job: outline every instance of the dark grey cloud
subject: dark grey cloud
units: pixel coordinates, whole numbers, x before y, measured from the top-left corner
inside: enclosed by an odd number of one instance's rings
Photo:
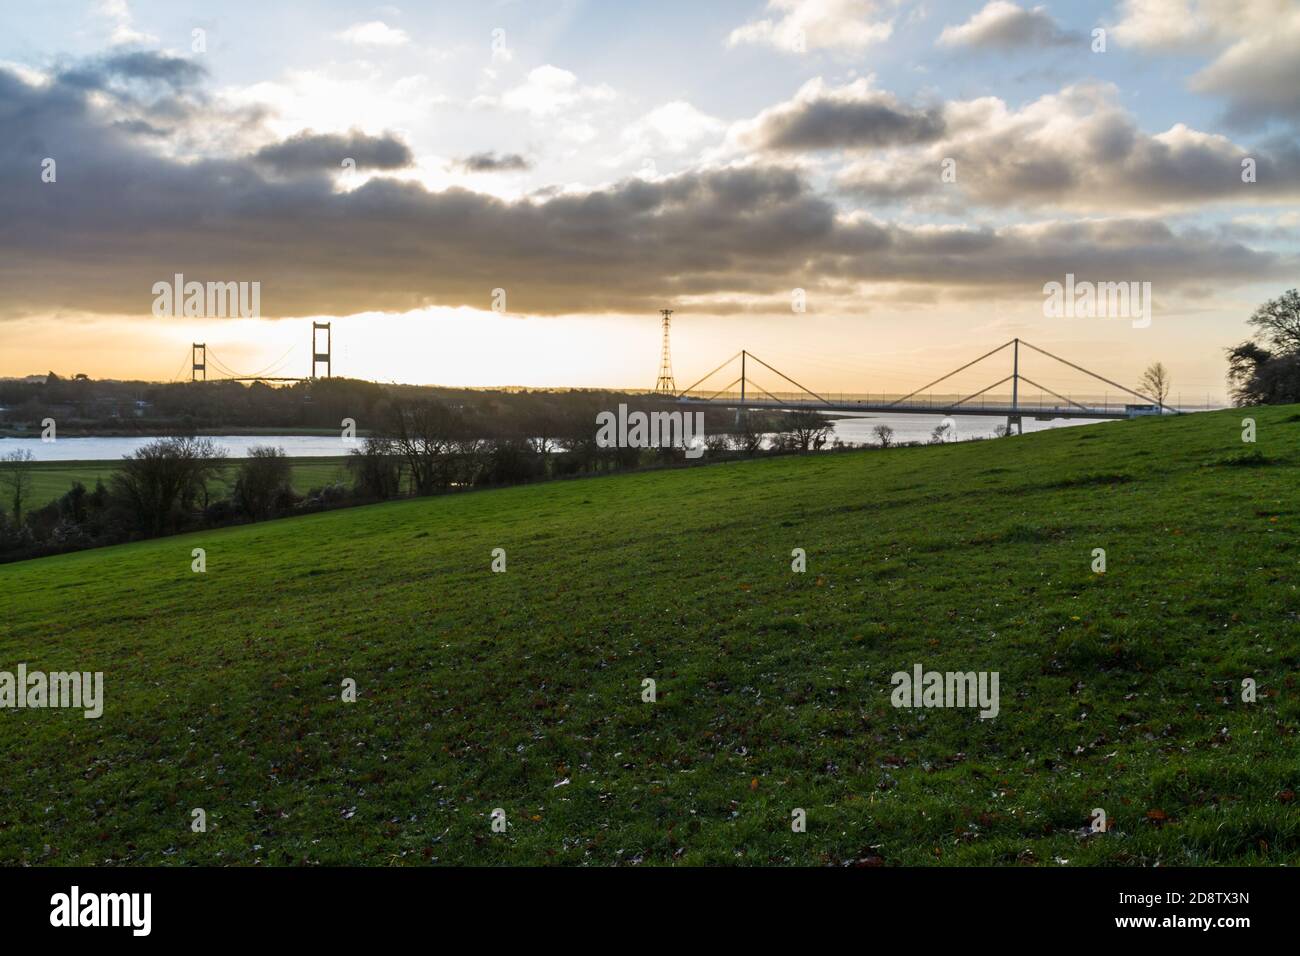
[[[87,106],[83,91],[59,82],[33,87],[0,70],[0,316],[88,312],[148,315],[153,284],[181,273],[190,281],[259,281],[263,314],[269,317],[407,310],[430,305],[488,308],[495,288],[505,288],[510,312],[545,314],[650,311],[683,296],[709,299],[723,312],[744,297],[787,297],[794,286],[849,303],[859,300],[861,283],[890,282],[979,295],[1038,294],[1043,283],[1071,271],[1082,278],[1147,280],[1163,283],[1258,280],[1295,273],[1296,261],[1215,234],[1180,231],[1146,219],[994,227],[901,225],[843,213],[794,169],[762,165],[688,172],[654,181],[632,179],[587,193],[563,192],[510,201],[458,188],[432,192],[417,183],[375,177],[353,191],[338,191],[333,176],[279,176],[250,154],[224,159],[176,159]],[[41,182],[42,158],[58,160],[57,183]]]
[[[62,85],[83,89],[102,89],[117,81],[137,81],[157,84],[175,89],[181,89],[197,85],[206,75],[205,68],[192,60],[149,51],[140,51],[102,57],[81,62],[58,72],[57,81]]]
[[[795,150],[876,147],[932,141],[943,133],[943,120],[938,110],[909,110],[896,108],[886,103],[849,103],[822,101],[808,104],[801,110],[774,120],[767,128],[766,145],[774,150]]]
[[[531,168],[532,164],[524,156],[514,153],[499,155],[491,151],[475,153],[457,160],[455,165],[469,172],[494,172],[523,171]]]
[[[864,80],[839,89],[824,87],[818,80],[804,86],[792,101],[762,112],[742,134],[751,143],[763,149],[775,151],[809,151],[841,148],[848,149],[878,148],[931,142],[941,137],[946,129],[942,113],[938,108],[918,108],[903,103],[887,92],[871,89]]]
[[[352,159],[360,170],[369,169],[392,170],[412,166],[414,158],[409,146],[391,134],[371,136],[354,129],[346,134],[320,134],[307,130],[279,143],[264,147],[254,154],[253,161],[283,175],[340,170],[345,159]]]

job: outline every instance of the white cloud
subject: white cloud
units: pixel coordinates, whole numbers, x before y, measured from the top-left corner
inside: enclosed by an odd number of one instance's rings
[[[279,79],[221,91],[225,101],[242,106],[266,106],[272,111],[265,124],[270,131],[283,138],[308,128],[323,132],[344,132],[363,118],[363,127],[369,132],[420,127],[428,122],[430,111],[449,102],[425,74],[413,74],[389,81],[373,65],[362,62],[330,64],[320,70],[288,70]]]
[[[1216,37],[1220,29],[1219,17],[1214,4],[1199,4],[1192,0],[1124,0],[1119,9],[1121,18],[1112,30],[1119,43],[1140,48],[1165,51],[1183,51],[1205,45]],[[1239,0],[1244,4],[1250,0]]]
[[[673,101],[654,109],[624,129],[621,137],[633,153],[639,155],[652,151],[683,152],[693,147],[702,140],[720,135],[726,126],[722,121],[701,111],[687,101]]]
[[[133,17],[126,0],[101,0],[97,11],[99,15],[109,20],[111,25],[110,42],[115,45],[128,44],[155,44],[159,42],[156,36],[136,30],[133,25]]]
[[[1181,53],[1193,50],[1209,50],[1216,58],[1192,78],[1190,85],[1193,91],[1224,96],[1229,101],[1227,121],[1236,126],[1248,127],[1276,117],[1300,121],[1300,34],[1300,5],[1293,0],[1125,0],[1120,9],[1121,19],[1112,29],[1119,43],[1154,52]]]
[[[1060,29],[1043,5],[1026,9],[1006,0],[993,0],[963,24],[945,27],[937,41],[939,46],[993,49],[1005,49],[1034,45],[1057,45],[1072,41],[1071,36]]]
[[[339,34],[340,39],[359,45],[392,47],[404,45],[409,42],[409,37],[405,31],[390,27],[381,21],[371,21],[354,24]]]
[[[831,49],[858,51],[889,38],[893,29],[893,19],[878,19],[882,5],[878,0],[769,0],[768,10],[782,15],[778,18],[765,18],[748,23],[732,31],[728,38],[728,45],[765,44],[789,52],[802,52],[818,49]]]
[[[505,92],[499,99],[500,105],[507,109],[527,112],[536,117],[549,117],[581,103],[602,102],[614,99],[616,94],[608,85],[581,86],[575,74],[549,64],[532,69],[523,83]],[[490,98],[480,98],[479,102],[492,102]]]
[[[839,173],[840,186],[852,192],[879,199],[913,199],[960,208],[962,204],[1003,208],[1054,208],[1087,213],[1106,211],[1137,217],[1170,210],[1199,209],[1210,203],[1269,204],[1287,202],[1300,194],[1300,178],[1291,149],[1248,151],[1225,136],[1198,131],[1180,123],[1154,135],[1140,129],[1134,117],[1118,103],[1118,91],[1109,85],[1086,83],[1065,88],[1014,110],[997,97],[948,102],[943,108],[944,136],[915,148],[863,155]],[[1259,182],[1250,185],[1241,181],[1241,161],[1249,155],[1258,160]],[[939,174],[946,159],[955,160],[955,182],[943,183]]]

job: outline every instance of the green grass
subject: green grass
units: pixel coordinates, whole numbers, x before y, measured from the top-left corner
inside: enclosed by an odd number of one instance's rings
[[[79,481],[89,490],[93,490],[98,479],[107,484],[120,463],[115,460],[101,461],[36,462],[32,465],[33,481],[29,507],[38,508],[60,497],[68,491],[74,482]],[[301,494],[337,481],[350,481],[346,466],[346,457],[305,457],[292,459],[293,485]],[[234,480],[239,460],[233,459],[226,462],[222,477],[212,484],[213,491],[218,494],[227,493]]]
[[[1255,410],[1262,463],[1239,467],[1241,411],[1088,426],[982,443],[777,459],[528,486],[341,511],[0,566],[0,668],[103,670],[106,702],[102,719],[56,710],[0,711],[0,862],[42,864],[512,864],[1271,864],[1300,862],[1300,710],[1295,677],[1300,658],[1300,426],[1293,407]],[[982,722],[972,710],[894,710],[889,675],[920,662],[929,670],[998,670],[1001,714]],[[1106,809],[1110,832],[1083,837],[1093,807]],[[491,549],[506,548],[508,572],[490,573]],[[206,548],[207,574],[190,572],[193,547]],[[808,573],[790,572],[794,547],[807,549]],[[357,680],[358,702],[339,701],[342,679]],[[791,833],[793,808],[807,809],[808,832]],[[207,810],[208,832],[190,832],[194,807]],[[1259,700],[1240,701],[1242,678],[1257,680]],[[1107,549],[1107,574],[1090,571],[1095,547]],[[508,833],[490,831],[494,807],[507,811]],[[658,702],[641,702],[642,679],[657,680]]]

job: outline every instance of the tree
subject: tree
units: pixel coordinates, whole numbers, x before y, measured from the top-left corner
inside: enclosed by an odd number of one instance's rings
[[[1261,305],[1247,321],[1256,329],[1255,338],[1279,356],[1300,354],[1300,291],[1292,289],[1280,296]]]
[[[890,448],[893,443],[894,437],[894,431],[890,426],[883,424],[873,427],[872,432],[881,448],[884,449]]]
[[[1157,361],[1151,364],[1145,371],[1139,384],[1138,391],[1143,392],[1150,397],[1156,400],[1159,405],[1164,406],[1170,390],[1171,378],[1168,371],[1162,363]]]
[[[20,527],[24,503],[31,493],[34,458],[31,452],[25,449],[21,449],[0,456],[0,486],[5,489],[6,499],[12,509],[14,525]]]
[[[754,417],[747,411],[742,411],[737,439],[737,443],[746,456],[754,456],[762,449],[765,437],[763,432],[754,422]]]
[[[143,446],[124,458],[122,465],[112,477],[112,494],[131,515],[138,530],[150,536],[161,535],[170,525],[182,523],[194,509],[200,497],[206,498],[208,484],[220,471],[225,452],[208,438],[181,437],[160,439]]]
[[[420,400],[408,403],[396,400],[391,405],[386,421],[389,439],[395,452],[404,458],[409,472],[413,492],[428,496],[451,482],[451,453],[454,442],[462,433],[460,414],[438,401]]]
[[[941,444],[950,442],[956,440],[956,431],[954,426],[949,422],[942,422],[933,429],[929,440],[929,444]]]
[[[1227,350],[1228,368],[1227,382],[1234,404],[1238,406],[1300,402],[1300,292],[1293,289],[1259,307],[1247,322],[1256,329],[1254,338]]]
[[[348,464],[356,483],[356,488],[365,497],[385,500],[396,496],[400,490],[402,475],[402,458],[395,452],[390,439],[378,436],[369,436],[362,447],[352,451]]]
[[[811,449],[818,450],[824,445],[833,426],[818,412],[806,409],[797,409],[789,413],[790,426],[789,430],[798,451],[805,453]]]
[[[248,456],[240,464],[234,487],[233,497],[243,512],[255,521],[272,516],[291,489],[292,470],[290,461],[282,448],[267,446],[256,446],[249,449]]]

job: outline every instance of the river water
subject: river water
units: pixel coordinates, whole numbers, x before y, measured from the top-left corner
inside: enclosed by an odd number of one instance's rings
[[[0,455],[19,449],[29,450],[37,461],[79,461],[118,460],[157,438],[153,436],[115,437],[71,437],[45,442],[38,438],[0,438]],[[894,429],[894,442],[927,441],[935,427],[945,420],[941,416],[896,413],[846,417],[835,420],[833,437],[852,444],[876,444],[872,429],[882,424]],[[289,457],[315,457],[347,455],[360,442],[345,443],[340,436],[318,435],[243,435],[239,436],[210,436],[216,444],[226,449],[229,458],[244,458],[252,446],[267,445],[281,447]],[[1005,417],[962,416],[953,418],[957,441],[991,437],[998,426],[1005,424]],[[1086,420],[1056,420],[1039,423],[1026,415],[1023,425],[1026,433],[1065,425],[1087,424]]]

